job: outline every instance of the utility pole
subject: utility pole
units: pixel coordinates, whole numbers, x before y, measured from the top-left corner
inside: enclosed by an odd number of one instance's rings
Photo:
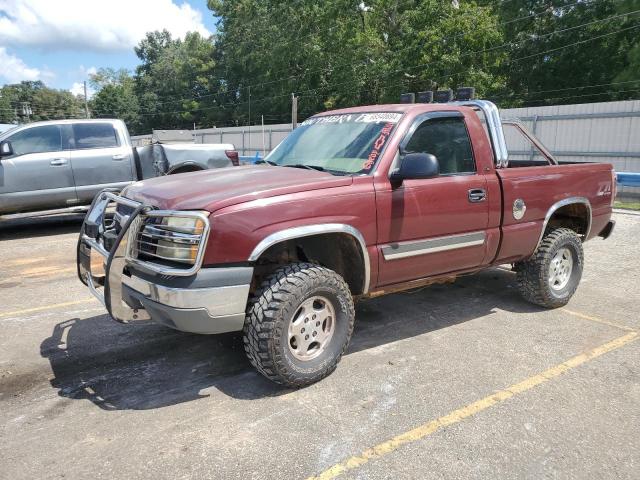
[[[29,102],[22,102],[21,107],[22,105],[22,113],[23,117],[26,116],[27,120],[26,124],[30,122],[30,117],[33,113],[31,108]]]
[[[295,93],[292,93],[292,109],[291,113],[292,119],[292,129],[298,128],[297,127],[297,121],[298,101],[298,97],[295,96]]]
[[[88,102],[87,93],[87,82],[85,81],[83,82],[84,90],[84,102],[85,114],[85,118],[89,118]]]
[[[261,115],[262,134],[262,148],[263,158],[266,156],[265,151],[265,138],[264,119],[264,115]]]
[[[248,141],[249,149],[251,149],[251,88],[252,87],[248,86],[248,119],[249,131],[248,133],[249,137]],[[243,136],[244,138],[244,133]],[[244,151],[243,154],[245,153]]]
[[[248,122],[249,128],[251,125],[251,88],[252,87],[248,86]]]

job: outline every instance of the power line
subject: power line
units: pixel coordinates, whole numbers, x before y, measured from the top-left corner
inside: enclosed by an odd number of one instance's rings
[[[533,14],[508,21],[499,23],[491,28],[495,28],[516,22],[544,15],[551,14],[560,10],[565,10],[578,5],[593,5],[598,1],[586,2],[582,0],[550,10],[548,9]],[[264,82],[256,83],[236,88],[238,92],[247,89],[269,85],[304,77],[311,74],[327,71],[327,67],[317,69]],[[188,97],[156,103],[156,105],[173,104],[193,100],[199,100],[212,97],[218,97],[225,95],[233,94],[234,92],[220,92],[204,95],[197,97]],[[441,37],[441,41],[451,40],[468,34],[468,32]],[[597,23],[605,20],[633,14],[639,11],[635,11],[595,21],[592,23]],[[331,71],[347,66],[353,66],[352,62],[347,62],[331,67]],[[541,38],[580,27],[581,26],[577,26],[551,33],[537,38]],[[413,45],[390,53],[396,54],[415,48]],[[226,78],[217,78],[212,80],[221,81],[228,80]],[[268,74],[263,74],[258,76],[258,78],[273,74],[273,71]],[[289,42],[284,42],[279,45],[284,45],[291,43],[297,40],[293,40]],[[506,0],[499,3],[507,3],[513,0]],[[503,45],[513,44],[518,42],[511,42]],[[276,71],[277,72],[284,71],[284,69]]]
[[[506,59],[507,63],[509,63],[551,53],[584,43],[637,28],[640,24],[637,24],[632,26],[555,48],[514,59]],[[243,102],[233,102],[190,110],[180,110],[160,112],[144,113],[139,114],[142,116],[150,116],[168,114],[190,113],[200,111],[219,110],[225,107],[238,106],[249,103],[245,101]],[[628,15],[632,15],[640,13],[640,9],[629,13],[617,15],[571,27],[536,37],[526,40],[537,41],[546,38],[552,35],[599,23]],[[351,80],[343,82],[330,84],[320,87],[296,92],[301,96],[309,97],[305,93],[314,92],[318,93],[318,91],[354,83]],[[517,45],[522,42],[508,42],[504,44],[486,49],[463,53],[459,56],[461,57],[485,53],[508,47],[512,45]],[[410,71],[432,65],[438,62],[428,62],[426,63],[413,65],[408,68],[400,68],[387,73],[385,76]],[[288,97],[289,93],[284,94],[275,95],[251,101],[258,104],[271,99]],[[433,78],[435,79],[446,78],[459,75],[468,72],[468,70],[452,73]],[[402,85],[406,82],[404,80],[393,85]],[[360,85],[354,85],[356,87],[361,89]]]
[[[574,90],[594,88],[606,86],[610,86],[627,84],[634,83],[639,83],[640,79],[636,79],[638,80],[633,80],[618,82],[580,86],[569,87],[560,89],[555,89],[536,91],[531,91],[521,95],[519,98],[522,96],[530,96],[539,94],[544,93],[551,93]],[[510,94],[504,95],[492,96],[492,98],[513,98],[516,94]]]
[[[584,43],[602,38],[629,30],[638,28],[640,24],[636,24],[636,25],[597,36],[555,48],[513,59],[508,59],[506,63],[511,63],[546,54],[551,53]],[[388,73],[387,75],[394,74],[407,70],[413,70],[416,68],[420,68],[431,65],[436,62],[430,62],[428,63],[415,65],[406,69],[399,69]],[[338,84],[331,84],[324,87],[320,87],[316,89],[311,89],[299,92],[303,97],[305,92],[313,92],[330,87],[340,86],[352,82],[343,82]],[[435,78],[432,80],[446,78],[463,74],[468,73],[468,69],[453,73],[449,73]],[[494,49],[498,47],[492,47],[491,49],[469,52],[461,54],[461,56],[481,54]],[[393,86],[405,85],[406,80],[393,84]],[[510,44],[504,44],[500,47],[508,46]],[[359,88],[361,86],[355,85]]]
[[[541,99],[532,100],[532,102],[545,102],[563,100],[574,98],[580,98],[597,96],[610,95],[618,93],[625,93],[640,92],[640,89],[636,89],[622,90],[610,90],[602,92],[577,95],[566,96],[554,97],[548,97]],[[515,100],[524,100],[524,97],[519,97]],[[488,99],[494,98],[493,96]]]
[[[302,77],[310,74],[323,72],[326,68],[322,68],[295,75],[274,80],[268,82],[264,82],[252,85],[250,86],[257,87],[262,86]],[[554,12],[550,10],[534,14],[509,21],[496,24],[495,27],[503,26],[510,23],[552,13]],[[441,42],[461,37],[468,34],[468,32],[442,37],[440,39]],[[414,45],[390,52],[394,54],[394,55],[415,48]],[[584,4],[588,3],[583,0],[558,8],[563,9],[578,5],[579,4]],[[333,67],[332,70],[334,70],[346,66],[352,66],[352,62],[346,62]],[[427,39],[420,44],[423,46]],[[555,33],[559,33],[563,31],[553,32]],[[595,1],[588,4],[596,3]],[[628,15],[629,13],[620,15]]]

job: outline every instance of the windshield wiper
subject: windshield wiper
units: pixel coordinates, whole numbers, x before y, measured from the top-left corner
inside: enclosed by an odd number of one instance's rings
[[[291,164],[289,165],[283,165],[283,166],[295,168],[302,168],[310,170],[325,171],[325,168],[321,166],[314,165],[300,164]]]
[[[258,160],[253,164],[265,164],[265,163],[272,166],[279,166],[278,164],[270,160],[260,159],[262,160]]]

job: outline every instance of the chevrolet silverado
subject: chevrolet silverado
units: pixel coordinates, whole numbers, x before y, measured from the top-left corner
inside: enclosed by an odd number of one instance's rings
[[[608,238],[614,226],[611,215],[615,189],[614,172],[610,164],[559,164],[541,143],[516,122],[503,121],[494,103],[477,100],[436,104],[402,104],[356,107],[319,114],[305,121],[259,164],[145,180],[128,186],[120,193],[106,190],[96,197],[83,225],[78,244],[78,276],[119,322],[154,321],[178,330],[207,334],[243,331],[245,351],[254,367],[269,379],[288,386],[305,386],[333,372],[349,343],[355,322],[354,300],[427,285],[502,264],[512,264],[520,291],[526,300],[550,309],[565,305],[577,289],[583,269],[583,242],[599,236]],[[528,159],[510,160],[504,130],[516,129],[537,152]],[[114,219],[104,216],[107,206],[116,206]]]

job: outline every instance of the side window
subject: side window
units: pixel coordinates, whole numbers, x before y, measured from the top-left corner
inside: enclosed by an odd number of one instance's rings
[[[503,125],[503,130],[509,156],[509,162],[508,167],[511,168],[533,166],[540,166],[549,165],[550,163],[545,156],[531,140],[514,124],[505,122]]]
[[[73,130],[75,141],[75,149],[86,149],[101,148],[118,147],[118,142],[116,133],[112,125],[107,123],[82,123],[73,125]]]
[[[32,153],[57,152],[62,150],[62,141],[59,127],[55,125],[42,126],[34,127],[22,130],[9,137],[7,140],[11,142],[12,147],[16,156]]]
[[[427,119],[414,132],[405,148],[406,152],[423,153],[428,153],[436,156],[439,162],[441,175],[462,174],[475,173],[476,169],[469,137],[463,118],[453,117]]]

